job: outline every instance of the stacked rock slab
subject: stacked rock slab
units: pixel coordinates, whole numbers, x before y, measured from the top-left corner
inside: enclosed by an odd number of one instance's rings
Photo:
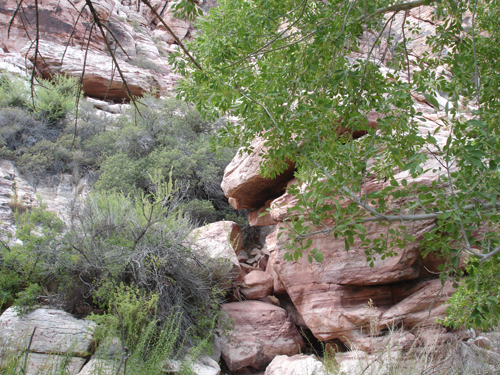
[[[51,373],[64,368],[69,374],[74,375],[78,374],[85,362],[92,343],[94,323],[77,319],[64,311],[52,309],[38,309],[28,314],[20,315],[13,308],[9,308],[0,317],[0,341],[2,348],[9,348],[15,352],[29,349],[26,359],[25,375],[29,375]]]
[[[265,181],[265,189],[260,186],[264,183],[259,168],[265,149],[263,139],[258,139],[253,143],[254,151],[250,154],[239,153],[228,166],[221,187],[235,208],[255,209],[250,215],[250,224],[258,226],[276,225],[276,230],[267,236],[265,248],[269,255],[265,271],[273,279],[273,295],[288,295],[301,318],[299,324],[305,324],[319,340],[326,341],[340,339],[349,347],[371,351],[374,340],[366,340],[372,333],[369,328],[375,325],[378,330],[398,326],[408,330],[417,327],[434,327],[436,319],[444,317],[444,304],[454,290],[449,282],[443,286],[435,274],[427,272],[428,264],[433,270],[440,259],[422,259],[420,241],[433,225],[432,221],[419,221],[407,223],[406,230],[416,239],[392,257],[375,261],[374,266],[370,267],[360,240],[355,241],[347,254],[343,238],[335,239],[333,235],[317,235],[312,237],[311,249],[318,248],[325,256],[323,262],[310,264],[305,256],[295,262],[283,261],[285,245],[288,241],[287,228],[283,221],[292,214],[296,198],[286,192],[277,198],[272,196],[283,188],[299,182],[288,173],[279,177],[273,189],[271,181]],[[410,183],[414,182],[430,186],[437,177],[438,162],[430,157],[426,173],[413,180],[406,171],[395,175],[396,180],[406,179]],[[365,224],[368,238],[375,238],[388,229],[373,221]],[[381,182],[374,175],[366,182],[367,190],[374,191],[383,189],[387,183]],[[444,141],[448,134],[442,129],[435,133],[439,143]],[[438,129],[424,122],[421,127],[422,133]],[[405,342],[414,336],[406,335]],[[257,189],[252,188],[257,180]],[[268,215],[261,216],[266,211]]]

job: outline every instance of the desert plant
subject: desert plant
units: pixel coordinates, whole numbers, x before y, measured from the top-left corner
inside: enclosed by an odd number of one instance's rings
[[[25,80],[17,76],[4,71],[0,71],[0,107],[27,107],[29,102],[29,91],[27,83]]]
[[[77,97],[80,92],[78,79],[63,75],[57,75],[48,80],[39,79],[39,85],[36,90],[34,99],[31,104],[31,110],[36,114],[38,118],[46,120],[51,126],[57,126],[65,119],[75,111],[77,103]]]

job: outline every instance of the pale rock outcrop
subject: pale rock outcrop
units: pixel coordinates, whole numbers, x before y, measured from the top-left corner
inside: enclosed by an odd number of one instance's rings
[[[69,1],[44,1],[38,3],[39,29],[40,39],[64,46],[68,43],[68,39],[78,17],[79,12],[85,2],[80,0],[74,4]],[[35,35],[35,7],[25,5],[23,9],[13,21],[8,35],[9,22],[17,6],[18,2],[14,0],[6,0],[0,7],[0,46],[7,52],[14,53],[19,51],[30,39],[26,34],[26,27],[31,36]],[[77,24],[71,40],[71,45],[86,46],[88,34],[86,29],[91,18],[90,12],[86,9],[82,14],[80,20]],[[100,17],[103,21],[109,20],[115,8],[115,1],[109,0],[102,0],[93,4]],[[104,46],[104,40],[99,32],[94,32],[90,41],[90,48],[103,50]],[[19,14],[23,15],[23,23]]]
[[[85,365],[77,375],[93,375],[97,374],[102,375],[112,375],[116,374],[117,365],[114,361],[110,360],[102,359],[91,358]]]
[[[75,357],[68,358],[64,356],[52,354],[29,353],[27,359],[27,363],[25,375],[55,374],[62,373],[70,375],[75,375],[80,374],[80,371],[86,360],[85,358]]]
[[[222,357],[230,371],[237,371],[246,367],[252,367],[256,369],[263,369],[278,355],[294,355],[299,353],[305,344],[291,318],[284,309],[274,305],[258,301],[244,301],[224,304],[222,309],[230,320],[234,321],[234,325],[231,331],[221,336],[221,343]]]
[[[11,346],[21,348],[27,348],[30,340],[32,336],[30,348],[33,352],[51,354],[64,354],[78,356],[85,356],[89,350],[92,342],[95,323],[78,319],[61,310],[40,308],[27,314],[19,315],[14,308],[8,308],[0,317],[0,338],[5,342],[9,342]]]
[[[0,239],[7,242],[7,234],[14,236],[16,229],[14,215],[14,211],[16,208],[20,210],[37,206],[38,204],[34,189],[24,179],[20,177],[19,173],[12,162],[0,159]]]
[[[231,265],[229,266],[228,274],[232,279],[236,279],[240,273],[240,264],[237,255],[242,250],[242,234],[239,225],[234,222],[228,221],[221,221],[193,230],[188,237],[187,242],[195,248],[202,252],[211,259],[221,259]]]
[[[220,375],[221,371],[220,367],[217,361],[210,357],[206,355],[200,355],[197,359],[193,361],[185,360],[184,361],[178,360],[168,360],[164,366],[164,370],[169,374],[175,374],[183,372],[183,362],[186,362],[190,367],[194,375]]]
[[[113,65],[111,57],[103,52],[91,50],[87,53],[85,73],[83,80],[83,89],[87,95],[112,100],[118,100],[129,97],[127,91],[116,69]],[[85,58],[85,50],[69,46],[66,51],[64,59],[61,63],[61,58],[65,50],[65,46],[52,42],[42,40],[39,44],[39,50],[44,59],[37,59],[37,68],[43,78],[48,78],[55,73],[62,73],[72,77],[80,78]],[[124,76],[132,95],[141,95],[145,93],[166,91],[167,83],[162,78],[148,70],[139,68],[122,61],[119,66]],[[20,51],[29,60],[34,62],[34,51],[27,46]]]
[[[302,354],[289,357],[284,355],[276,356],[266,369],[264,375],[325,375],[326,372],[322,363],[312,355],[307,355]]]
[[[176,18],[173,13],[170,6],[162,16],[165,22],[171,29],[178,39],[182,40],[187,34],[190,27],[190,23],[191,22]],[[161,22],[158,22],[158,27],[154,30],[153,35],[157,39],[167,43],[168,44],[172,44],[176,42],[175,39],[169,31],[165,27]]]
[[[290,162],[288,168],[285,172],[273,179],[263,178],[260,172],[260,166],[262,159],[262,153],[265,152],[265,141],[261,138],[257,138],[251,145],[253,151],[249,154],[240,149],[237,154],[226,168],[221,186],[225,194],[229,199],[229,203],[236,209],[253,209],[261,207],[267,200],[277,197],[283,193],[287,183],[293,176],[294,168],[294,164]]]
[[[244,277],[243,282],[243,286],[242,293],[244,297],[250,300],[254,300],[264,298],[271,294],[273,287],[273,278],[269,274],[263,271],[255,270],[249,273]]]
[[[36,72],[45,79],[59,73],[79,78],[82,74],[85,51],[89,48],[83,81],[85,93],[91,96],[113,100],[130,100],[128,93],[117,70],[113,68],[104,38],[95,26],[89,40],[89,24],[93,18],[87,7],[79,14],[85,5],[85,0],[67,1],[48,0],[38,4],[39,44]],[[173,73],[167,63],[164,55],[176,51],[175,40],[144,4],[129,4],[114,0],[104,0],[92,3],[100,18],[106,26],[105,34],[111,48],[115,52],[118,62],[133,95],[140,95],[144,93],[165,94],[172,90],[179,76]],[[9,24],[17,6],[17,1],[7,0],[0,7],[0,68],[23,75],[26,67],[31,70],[35,46],[31,41],[35,32],[35,8],[24,4],[22,11],[17,13],[8,32]],[[180,40],[187,38],[194,31],[191,22],[175,18],[170,8],[165,6],[165,2],[156,0],[151,2]],[[213,2],[203,2],[203,9],[207,10],[214,5]],[[16,60],[14,66],[4,59]],[[60,60],[64,53],[64,61]]]

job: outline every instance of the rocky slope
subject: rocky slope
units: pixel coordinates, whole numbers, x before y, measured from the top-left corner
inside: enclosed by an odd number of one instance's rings
[[[36,11],[34,5],[23,4],[22,9],[13,20],[9,30],[10,21],[15,12],[18,2],[13,0],[3,1],[0,7],[0,68],[19,70],[30,69],[35,62],[37,74],[45,78],[60,73],[79,78],[83,75],[83,88],[86,94],[98,98],[118,101],[129,100],[127,91],[107,49],[105,40],[96,25],[92,26],[92,16],[86,7],[81,13],[86,1],[57,1],[53,0],[40,2],[38,8],[39,44],[32,41],[36,33]],[[140,5],[136,0],[105,0],[94,3],[95,8],[105,28],[105,34],[111,48],[115,52],[118,64],[133,95],[140,95],[146,93],[165,94],[171,91],[178,77],[166,62],[166,55],[179,49],[172,36],[144,4]],[[155,0],[150,3],[180,40],[188,39],[193,36],[194,30],[190,22],[176,19],[166,2]],[[205,10],[214,5],[212,1],[208,0],[201,5]],[[11,63],[15,68],[9,67],[4,63]],[[38,53],[35,61],[35,49]]]

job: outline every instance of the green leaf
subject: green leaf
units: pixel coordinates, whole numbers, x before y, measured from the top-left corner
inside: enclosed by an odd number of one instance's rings
[[[320,263],[324,260],[324,256],[322,252],[320,251],[317,252],[313,255],[315,260],[319,263]]]
[[[434,106],[438,111],[439,109],[439,104],[435,97],[431,96],[432,95],[426,94],[424,92],[424,96],[430,104]]]

